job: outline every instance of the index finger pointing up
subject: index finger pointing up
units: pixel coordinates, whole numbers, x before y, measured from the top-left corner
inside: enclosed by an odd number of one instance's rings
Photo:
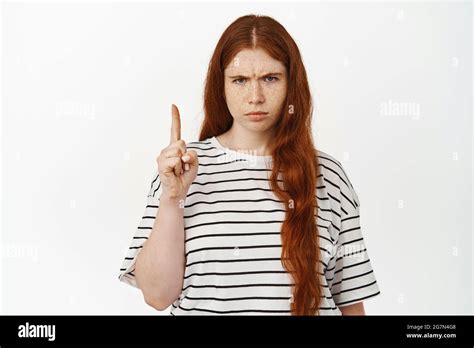
[[[178,108],[173,104],[172,105],[172,115],[171,134],[171,138],[170,143],[175,141],[180,140],[181,130],[180,116]]]

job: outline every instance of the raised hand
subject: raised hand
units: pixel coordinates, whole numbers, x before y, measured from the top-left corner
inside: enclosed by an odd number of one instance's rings
[[[158,168],[163,188],[163,195],[169,198],[185,199],[190,186],[196,177],[199,163],[197,153],[193,150],[187,151],[185,141],[181,139],[181,122],[178,108],[173,103],[171,112],[172,116],[170,144],[162,150],[157,158]]]

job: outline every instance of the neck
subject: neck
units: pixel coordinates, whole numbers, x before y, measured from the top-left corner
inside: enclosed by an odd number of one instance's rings
[[[259,156],[271,156],[269,145],[273,135],[273,132],[270,130],[266,132],[258,132],[240,131],[233,126],[229,130],[218,137],[222,144],[226,147],[232,150],[237,151],[250,151],[255,154]]]

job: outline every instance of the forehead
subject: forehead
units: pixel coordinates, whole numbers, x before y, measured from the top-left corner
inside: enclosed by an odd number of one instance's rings
[[[285,67],[283,63],[270,56],[265,50],[258,48],[254,49],[245,49],[238,52],[226,68],[225,73],[230,75],[237,74],[246,75],[248,76],[256,74],[257,75],[272,72],[278,72],[285,73]]]

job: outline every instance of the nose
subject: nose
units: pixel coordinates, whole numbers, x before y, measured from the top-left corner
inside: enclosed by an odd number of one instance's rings
[[[260,104],[264,102],[265,101],[263,93],[262,87],[259,82],[260,81],[253,81],[250,88],[251,88],[250,95],[250,103],[253,104]]]

